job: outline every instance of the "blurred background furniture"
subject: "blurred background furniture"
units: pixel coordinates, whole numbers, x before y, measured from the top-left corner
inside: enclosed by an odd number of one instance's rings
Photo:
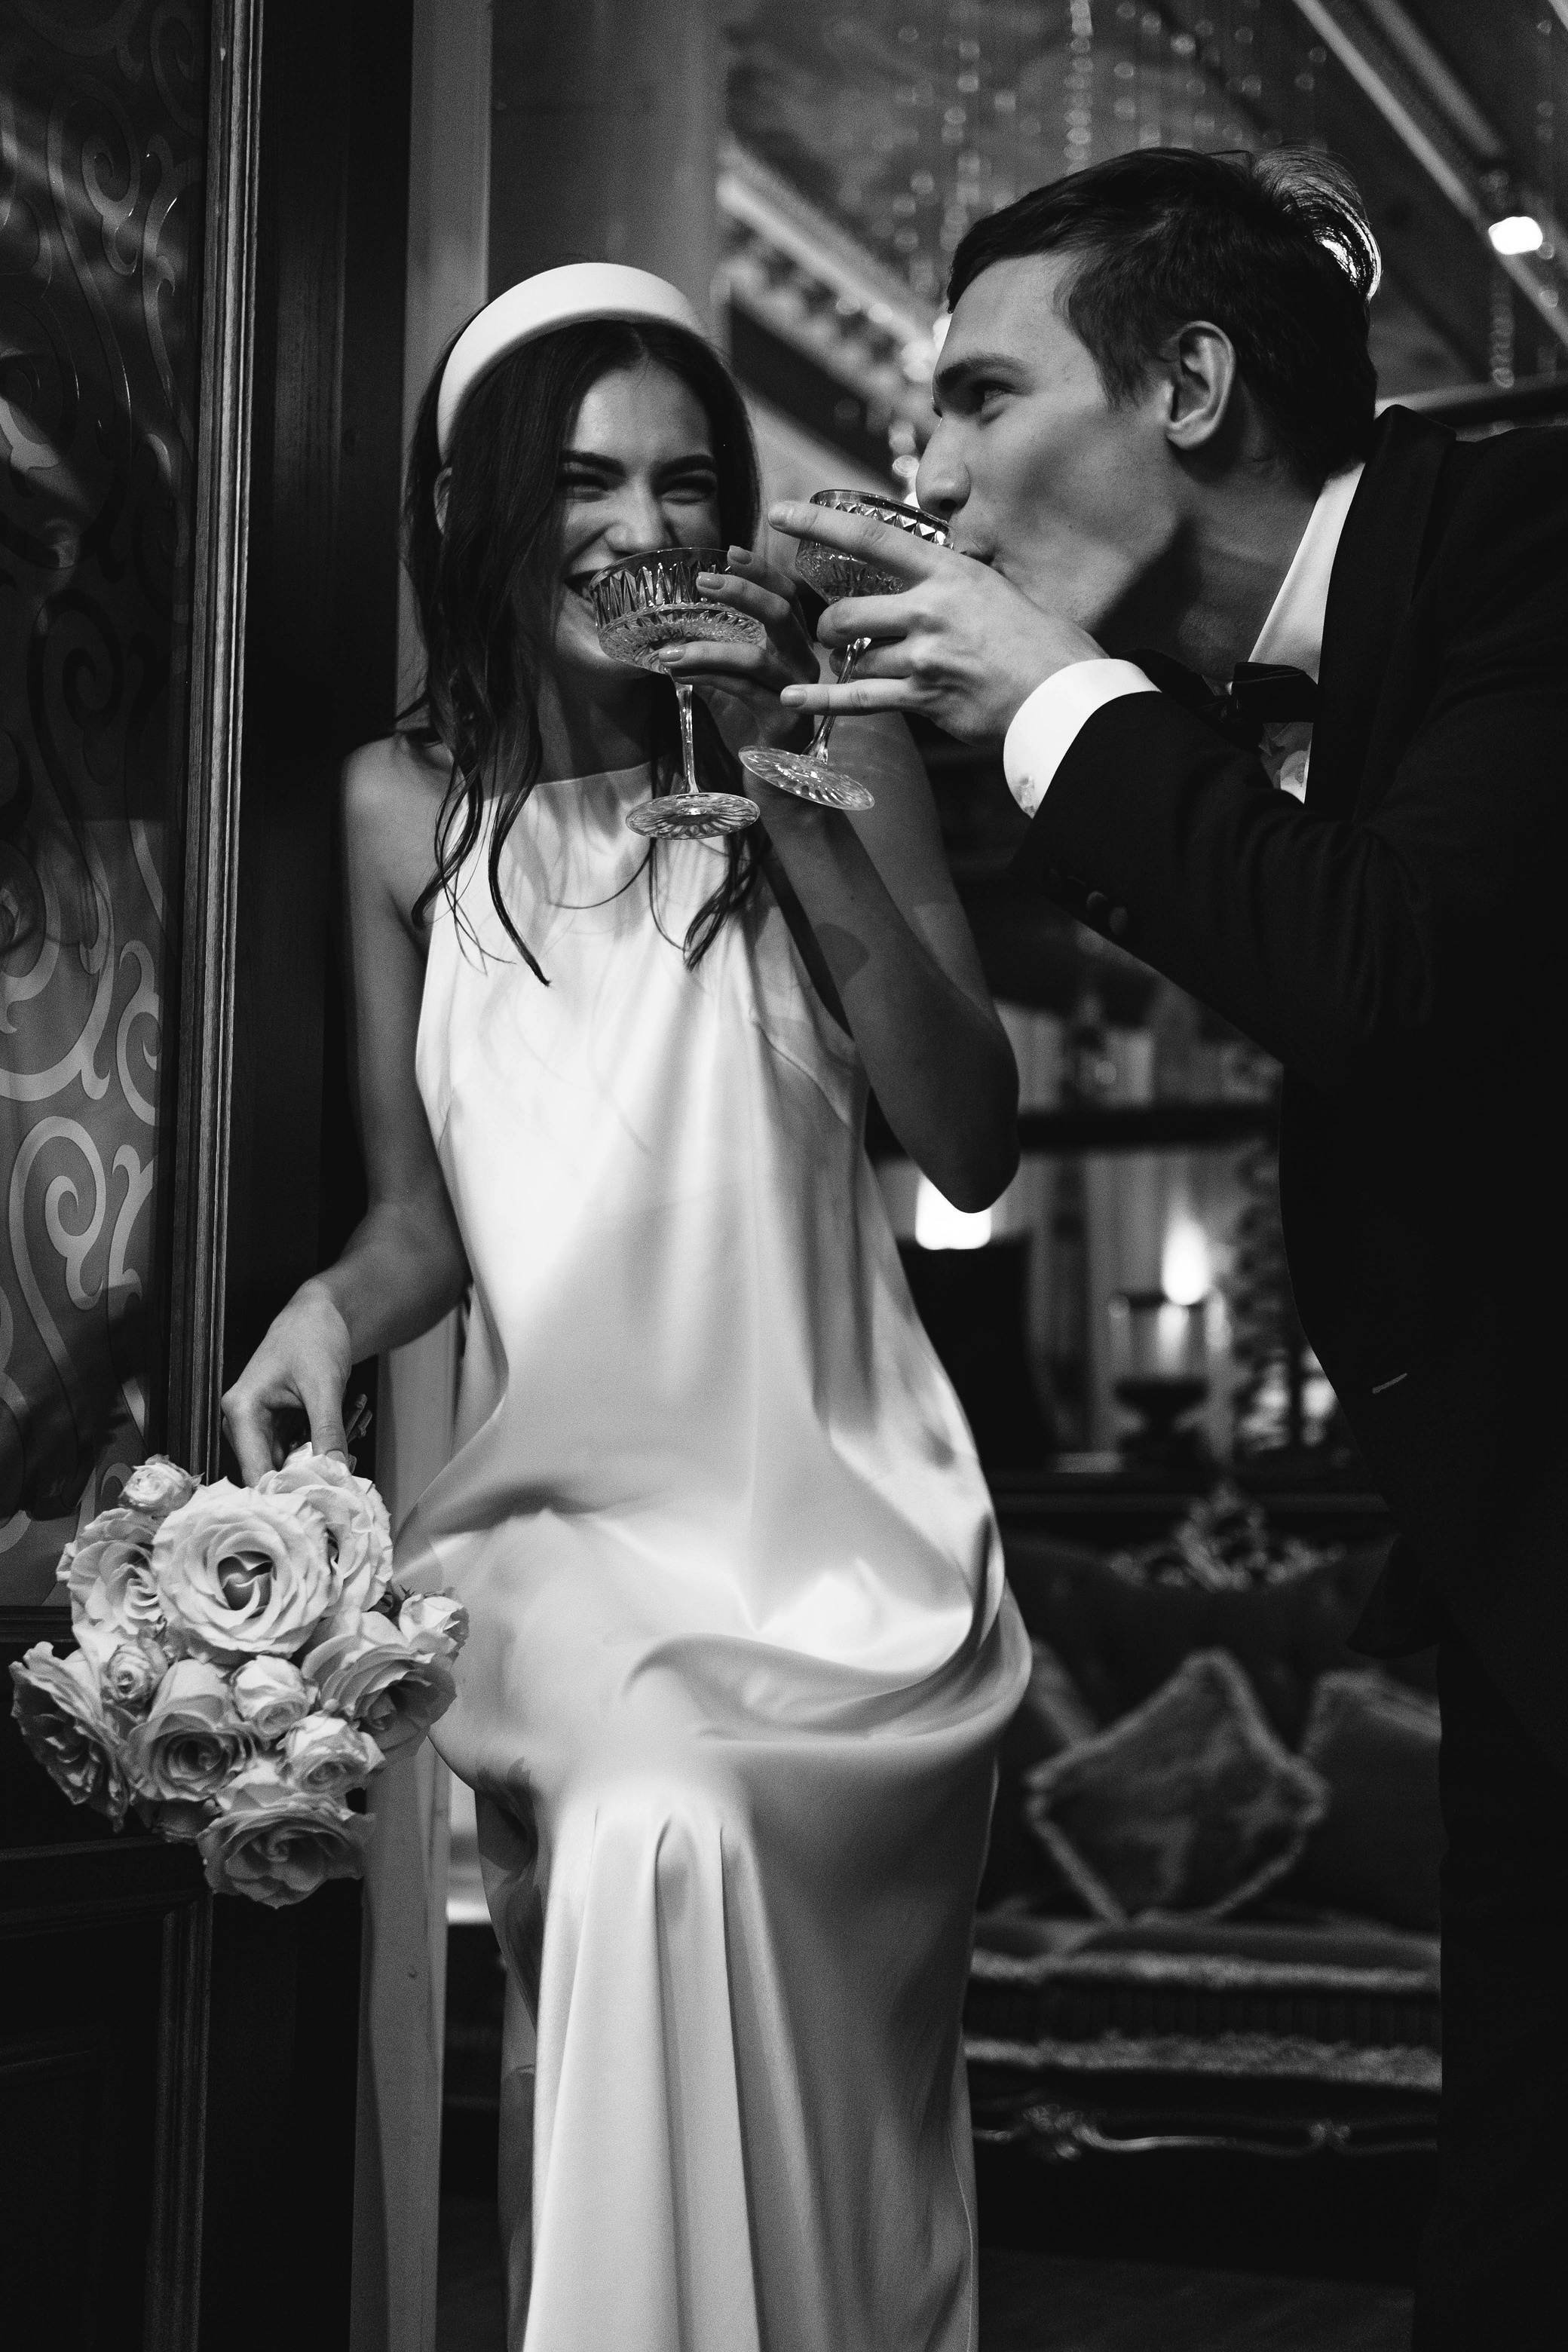
[[[1304,1546],[1278,1580],[1211,1590],[1191,1580],[1169,1540],[1128,1554],[1037,1532],[1009,1538],[1008,1576],[1037,1648],[1035,1684],[1006,1742],[965,2020],[977,2133],[1056,2158],[1083,2152],[1205,2147],[1277,2155],[1424,2150],[1434,2146],[1441,2048],[1436,1925],[1436,1720],[1426,1659],[1400,1682],[1355,1657],[1344,1643],[1379,1566],[1383,1544]],[[1167,1822],[1143,1832],[1183,1844],[1164,1909],[1115,1919],[1074,1885],[1037,1834],[1036,1793],[1067,1756],[1107,1751],[1093,1832],[1112,1851],[1118,1772],[1135,1803],[1140,1790],[1106,1733],[1136,1723],[1199,1657],[1225,1658],[1260,1719],[1252,1786],[1238,1786],[1234,1756],[1204,1779],[1201,1724]],[[1214,1878],[1184,1907],[1180,1886],[1209,1814],[1238,1819],[1237,1878],[1258,1859],[1259,1788],[1300,1758],[1318,1780],[1319,1816],[1276,1853],[1268,1884],[1248,1901],[1216,1900]]]

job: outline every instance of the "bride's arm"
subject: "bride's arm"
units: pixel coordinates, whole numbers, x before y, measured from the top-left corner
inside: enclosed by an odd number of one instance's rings
[[[954,1205],[970,1211],[990,1204],[1009,1181],[1017,1165],[1017,1076],[1010,1046],[993,1006],[972,934],[948,870],[929,782],[907,728],[876,720],[840,722],[832,738],[835,761],[867,782],[875,795],[875,808],[852,817],[825,810],[749,780],[773,843],[818,941],[881,1108],[906,1151]]]
[[[841,719],[832,738],[833,762],[862,777],[876,794],[874,809],[851,817],[818,807],[747,777],[772,841],[818,942],[879,1104],[902,1147],[954,1205],[970,1211],[990,1204],[1010,1181],[1017,1163],[1016,1065],[985,983],[974,942],[948,870],[930,786],[907,728],[897,719]],[[760,560],[731,550],[732,572],[710,590],[716,600],[763,621],[764,645],[691,643],[676,650],[668,664],[679,675],[740,705],[772,740],[802,746],[811,730],[777,701],[782,685],[818,674],[818,655],[800,619],[792,582]]]
[[[372,744],[352,757],[344,770],[342,798],[345,964],[350,995],[351,1083],[367,1174],[368,1210],[334,1265],[300,1286],[222,1401],[226,1424],[247,1483],[277,1464],[303,1412],[316,1451],[346,1450],[342,1400],[353,1363],[418,1336],[461,1297],[468,1277],[465,1255],[415,1077],[415,1046],[424,979],[425,948],[408,912],[430,869],[434,788],[426,764],[404,744]]]

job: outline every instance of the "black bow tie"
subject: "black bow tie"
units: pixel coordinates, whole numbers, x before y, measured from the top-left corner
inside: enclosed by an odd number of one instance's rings
[[[1229,688],[1216,692],[1199,676],[1170,657],[1142,649],[1131,656],[1159,690],[1173,697],[1240,747],[1256,751],[1267,726],[1314,719],[1318,694],[1317,683],[1305,672],[1289,667],[1251,663],[1238,664]]]

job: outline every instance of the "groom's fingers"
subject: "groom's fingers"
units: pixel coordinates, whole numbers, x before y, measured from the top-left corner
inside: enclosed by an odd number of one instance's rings
[[[823,683],[814,686],[795,686],[785,689],[780,698],[788,709],[816,714],[829,712],[840,717],[857,713],[918,710],[924,707],[924,698],[910,678],[905,677],[889,678],[858,678],[846,685]]]
[[[812,541],[861,559],[873,562],[911,583],[929,577],[943,562],[951,560],[951,551],[877,520],[802,501],[781,501],[769,509],[769,523],[790,537]]]
[[[881,644],[900,639],[923,614],[922,608],[913,604],[910,593],[899,594],[866,595],[844,598],[827,606],[817,624],[817,641],[826,646],[843,647],[866,637]]]

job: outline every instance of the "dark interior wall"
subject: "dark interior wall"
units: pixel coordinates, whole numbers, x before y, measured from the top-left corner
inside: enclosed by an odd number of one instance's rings
[[[395,715],[412,0],[267,0],[264,28],[260,199],[245,667],[237,961],[225,1337],[226,1378],[232,1378],[285,1299],[340,1244],[360,1211],[363,1189],[345,1095],[342,999],[332,946],[336,780],[345,752],[391,727]],[[349,2338],[360,1962],[360,1887],[347,1882],[279,1914],[225,1900],[215,1907],[201,2318],[202,2352],[340,2352]],[[257,2260],[257,2182],[284,2181],[295,2227],[285,2261]]]
[[[337,1247],[359,1212],[361,1182],[343,1087],[341,1000],[331,942],[337,772],[346,751],[391,727],[395,716],[411,20],[411,0],[271,0],[264,30],[264,126],[257,308],[226,1361],[231,1378],[297,1284]]]

